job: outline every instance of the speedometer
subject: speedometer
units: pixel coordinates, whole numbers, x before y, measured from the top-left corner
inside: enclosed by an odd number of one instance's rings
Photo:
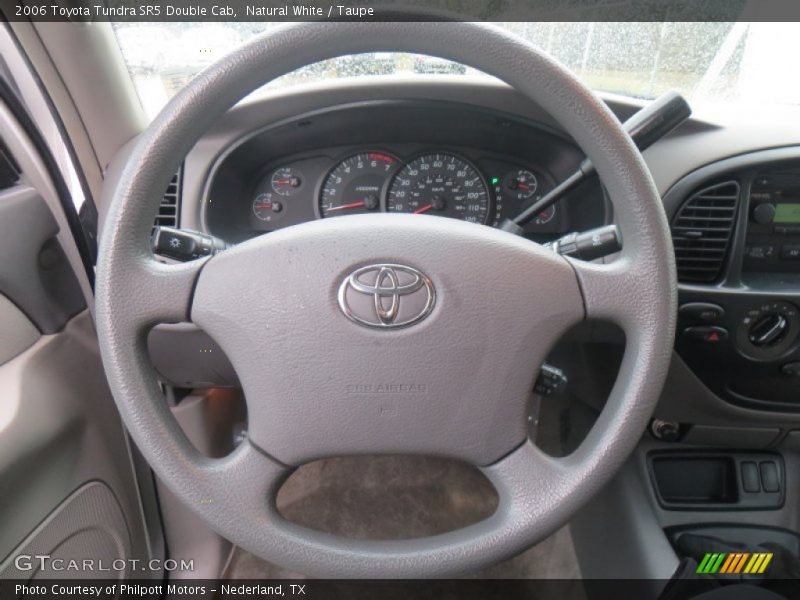
[[[389,186],[386,203],[387,211],[420,214],[429,214],[461,219],[470,222],[484,224],[488,222],[490,210],[490,200],[487,185],[477,169],[464,159],[449,153],[437,153],[420,156],[406,164],[395,176]]]

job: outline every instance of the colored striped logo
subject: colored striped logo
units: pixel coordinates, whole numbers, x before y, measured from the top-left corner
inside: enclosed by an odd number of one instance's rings
[[[710,553],[705,555],[696,572],[700,574],[763,574],[773,558],[773,553]]]

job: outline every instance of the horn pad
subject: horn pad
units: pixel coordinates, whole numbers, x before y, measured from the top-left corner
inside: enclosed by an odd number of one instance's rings
[[[329,455],[416,453],[450,456],[484,466],[497,460],[525,440],[527,403],[538,368],[561,333],[584,316],[582,300],[574,271],[564,259],[526,240],[490,228],[439,217],[387,214],[372,214],[321,220],[262,236],[215,257],[204,268],[198,280],[191,319],[211,335],[227,354],[239,375],[247,399],[250,440],[284,464],[295,465]]]

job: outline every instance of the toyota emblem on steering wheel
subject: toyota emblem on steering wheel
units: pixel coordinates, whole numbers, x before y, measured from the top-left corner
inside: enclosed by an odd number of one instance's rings
[[[406,327],[423,320],[432,310],[435,303],[435,290],[430,279],[421,272],[411,267],[395,264],[374,264],[357,269],[345,278],[339,288],[338,299],[340,307],[346,316],[354,322],[368,327],[384,329]]]

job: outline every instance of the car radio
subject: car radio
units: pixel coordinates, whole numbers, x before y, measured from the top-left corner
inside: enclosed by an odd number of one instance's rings
[[[763,272],[800,272],[800,170],[796,171],[771,172],[758,175],[754,179],[751,187],[749,199],[749,212],[745,246],[743,270]]]

